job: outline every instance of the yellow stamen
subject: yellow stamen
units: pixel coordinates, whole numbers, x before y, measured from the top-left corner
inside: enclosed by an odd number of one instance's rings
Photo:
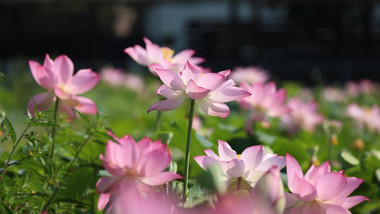
[[[366,114],[370,114],[371,112],[371,108],[367,107],[364,107],[364,110]]]
[[[339,141],[338,140],[337,136],[334,134],[332,134],[330,139],[330,143],[335,146],[337,146]]]
[[[238,154],[237,157],[239,160],[241,156],[241,154]]]
[[[365,147],[365,145],[364,141],[360,138],[356,139],[353,143],[353,145],[354,149],[361,150]]]
[[[316,166],[319,166],[320,164],[320,163],[317,157],[315,156],[314,155],[311,159],[312,164]]]
[[[164,48],[161,48],[161,50],[164,56],[164,59],[170,62],[172,62],[173,58],[172,59],[174,52],[175,51],[171,49],[166,47],[162,47]]]

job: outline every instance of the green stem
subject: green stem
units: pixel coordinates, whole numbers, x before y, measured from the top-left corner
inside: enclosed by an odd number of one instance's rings
[[[186,201],[186,193],[188,185],[189,170],[190,154],[191,135],[192,129],[193,117],[194,111],[194,107],[195,101],[191,99],[190,108],[189,120],[188,125],[187,136],[186,151],[184,173],[184,178],[183,195],[183,199],[182,197],[183,205]]]
[[[8,159],[5,165],[4,169],[0,178],[0,182],[2,180],[4,175],[5,175],[7,168],[12,164],[9,164],[11,159],[13,155],[16,150],[17,147],[21,141],[21,140],[24,136],[27,131],[31,126],[30,122],[29,124],[28,122],[23,132],[22,133],[19,137],[16,143],[13,147]]]
[[[157,111],[157,114],[155,127],[155,131],[157,131],[160,127],[162,115],[162,111]]]
[[[328,137],[329,152],[329,160],[331,166],[333,163],[332,164],[333,160],[333,145],[331,141],[331,134],[329,138]]]
[[[155,126],[155,131],[156,131],[160,128],[162,117],[162,111],[157,111],[157,114]],[[159,96],[159,101],[161,101],[165,99],[161,96]]]
[[[90,139],[92,136],[92,134],[90,134],[87,138],[82,144],[79,149],[76,153],[68,168],[65,173],[63,177],[63,180],[67,180],[66,179],[72,168],[76,160],[77,160],[80,153],[84,147]],[[46,210],[49,206],[54,197],[58,191],[59,187],[57,186],[54,191],[52,195],[51,195],[43,209],[44,210]]]
[[[52,147],[50,157],[52,158],[54,154],[55,146],[55,137],[56,129],[57,115],[59,102],[59,98],[57,96],[56,99],[54,110],[54,117],[53,115],[54,121],[54,126],[52,128],[52,136],[51,134],[52,142]]]

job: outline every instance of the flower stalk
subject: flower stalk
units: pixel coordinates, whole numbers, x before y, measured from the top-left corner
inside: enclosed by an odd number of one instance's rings
[[[190,165],[189,167],[190,157],[190,151],[191,137],[193,118],[194,112],[194,108],[195,100],[191,99],[190,106],[189,120],[188,125],[187,136],[186,151],[184,173],[184,181],[183,192],[183,196],[182,201],[183,199],[183,205],[186,201],[186,195],[188,184],[189,171]]]
[[[29,124],[28,122],[24,130],[20,136],[19,137],[16,143],[16,145],[15,143],[13,147],[12,145],[12,150],[6,163],[4,169],[0,178],[0,182],[2,180],[6,172],[8,167],[12,165],[13,164],[10,164],[11,159],[13,155],[16,150],[17,147],[28,130],[31,126],[30,122]]]
[[[52,145],[50,157],[53,158],[55,147],[55,136],[56,130],[57,116],[58,108],[60,99],[57,96],[56,98],[54,110],[54,114],[53,116],[54,122],[54,126],[52,128],[52,136],[51,134],[52,141]]]
[[[90,134],[81,145],[79,149],[76,153],[74,157],[69,166],[64,175],[63,180],[66,180],[67,177],[71,170],[71,169],[76,161],[78,159],[79,155],[84,147],[90,140],[92,137],[92,133],[90,133]],[[59,187],[57,186],[52,194],[49,198],[46,204],[43,208],[43,210],[46,210],[49,206],[59,189]]]

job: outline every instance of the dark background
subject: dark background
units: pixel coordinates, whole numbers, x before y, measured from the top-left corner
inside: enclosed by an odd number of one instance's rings
[[[66,54],[80,67],[90,65],[94,70],[98,70],[107,63],[126,68],[140,68],[122,51],[127,47],[136,44],[144,45],[142,39],[144,35],[161,46],[167,45],[177,51],[187,48],[191,48],[197,51],[196,55],[206,58],[205,67],[211,67],[214,71],[241,66],[255,65],[265,68],[280,79],[288,79],[299,80],[309,84],[322,80],[328,83],[368,78],[374,80],[380,80],[379,70],[380,66],[380,2],[361,0],[306,0],[214,1],[114,1],[110,0],[96,1],[59,1],[55,0],[33,1],[8,0],[0,2],[0,70],[6,71],[19,58],[42,60],[46,52],[52,55]]]

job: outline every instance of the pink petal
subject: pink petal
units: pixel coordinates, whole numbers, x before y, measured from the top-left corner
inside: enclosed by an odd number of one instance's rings
[[[262,162],[264,155],[264,150],[262,146],[252,146],[247,148],[241,153],[240,159],[244,161],[246,169],[247,170],[255,170],[258,165]]]
[[[200,166],[205,170],[208,170],[209,167],[213,165],[220,165],[220,162],[216,159],[214,157],[206,156],[198,156],[194,157],[194,159],[198,164]]]
[[[184,69],[180,72],[180,76],[183,82],[186,83],[187,83],[191,80],[197,82],[199,77],[201,76],[201,70],[191,64],[190,63],[188,60],[184,67]]]
[[[63,100],[67,100],[72,99],[73,95],[70,94],[63,90],[59,87],[56,87],[54,90],[55,95],[60,99]],[[79,104],[78,102],[74,102],[73,104],[72,102],[70,106],[74,106]]]
[[[97,205],[98,209],[99,210],[103,210],[106,206],[107,205],[110,198],[110,194],[103,193],[99,195],[101,196],[99,197]]]
[[[221,166],[223,171],[228,177],[235,178],[242,177],[245,169],[245,165],[243,160],[237,159],[233,159],[233,160],[221,162]]]
[[[58,85],[61,86],[65,85],[71,78],[73,74],[74,70],[74,66],[70,58],[69,58],[65,55],[61,55],[55,59],[52,66],[52,70],[56,76],[57,77]]]
[[[318,199],[321,200],[326,201],[336,199],[346,187],[347,185],[347,181],[344,175],[340,173],[334,172],[330,172],[332,173],[325,174],[318,178],[317,182],[316,183],[316,188],[318,195]]]
[[[115,176],[121,176],[125,173],[124,170],[126,169],[121,168],[118,164],[114,164],[118,162],[111,160],[113,158],[105,156],[107,157],[105,157],[102,155],[100,155],[100,158],[102,162],[104,168],[111,174]]]
[[[146,51],[148,55],[151,62],[160,62],[163,57],[163,54],[160,47],[157,45],[151,42],[148,38],[144,37],[144,41],[146,46]]]
[[[46,68],[51,69],[52,69],[53,62],[54,62],[47,53],[45,56],[44,65]]]
[[[147,112],[148,113],[154,110],[159,111],[168,111],[173,110],[181,106],[184,101],[186,97],[181,97],[177,99],[171,99],[160,101],[150,106]]]
[[[136,167],[137,167],[137,172],[139,176],[144,177],[154,177],[156,176],[166,168],[167,168],[170,163],[171,159],[171,157],[169,151],[164,149],[159,149],[161,150],[154,150],[148,153],[143,157],[141,157]]]
[[[152,144],[152,139],[148,138],[149,137],[145,137],[139,141],[136,145],[136,146],[138,150],[139,155],[142,156],[149,152],[153,150],[153,146],[151,146],[155,144],[153,142]],[[164,144],[158,143],[162,145]],[[158,148],[160,148],[159,146]]]
[[[275,155],[275,156],[268,158],[269,159],[264,158],[263,162],[259,165],[257,166],[257,170],[261,170],[266,171],[273,167],[273,166],[277,166],[280,169],[282,169],[286,164],[285,158],[280,156]],[[266,156],[268,156],[267,154]]]
[[[229,161],[233,159],[237,159],[237,156],[236,151],[233,150],[227,142],[220,140],[218,140],[218,150],[219,156],[221,161]]]
[[[214,151],[210,149],[207,149],[203,151],[207,154],[206,155],[216,159],[217,161],[219,158],[215,153]]]
[[[197,86],[193,80],[190,80],[187,84],[186,88],[186,92],[190,98],[196,100],[205,98],[209,93],[211,91],[208,89]]]
[[[159,64],[154,64],[149,67],[151,67],[155,70],[159,77],[165,85],[166,85],[175,90],[183,91],[185,90],[185,86],[184,83],[180,77],[176,72],[169,70],[160,68],[163,67]]]
[[[173,57],[173,61],[177,63],[183,63],[183,65],[187,62],[185,61],[191,58],[191,55],[192,57],[195,53],[195,50],[190,49],[186,49],[178,53]]]
[[[302,178],[303,176],[302,170],[300,166],[296,160],[291,155],[287,154],[286,155],[286,164],[287,168],[288,186],[290,191],[294,193],[294,185],[293,187],[294,181],[294,177],[295,175]]]
[[[62,100],[59,103],[58,109],[60,112],[64,112],[67,116],[67,120],[70,122],[72,122],[73,121],[75,117],[75,113],[72,106],[71,106],[67,104]]]
[[[98,192],[105,193],[111,193],[116,190],[118,190],[118,189],[120,182],[120,177],[116,177],[106,176],[104,177],[102,177],[97,181],[96,186]]]
[[[141,46],[137,45],[133,48],[134,47],[129,47],[124,50],[125,53],[127,54],[134,60],[138,63],[145,66],[149,66],[149,60],[146,51]]]
[[[225,77],[227,77],[231,72],[231,70],[227,69],[229,70],[224,70],[219,72],[217,72]]]
[[[321,165],[317,167],[316,168],[313,164],[310,168],[305,175],[305,179],[309,181],[311,184],[315,185],[318,178],[323,175],[330,172],[330,166],[328,160]]]
[[[197,85],[203,88],[210,89],[211,91],[215,89],[221,85],[224,81],[225,80],[225,76],[222,75],[217,73],[206,73],[200,77],[196,83],[197,83]]]
[[[79,104],[79,105],[73,107],[77,110],[82,113],[91,114],[96,114],[97,112],[97,108],[94,102],[86,97],[76,96],[75,99]]]
[[[315,187],[306,180],[300,177],[296,174],[294,174],[293,181],[293,190],[292,192],[300,199],[304,201],[311,201],[317,196],[317,192]]]
[[[329,204],[322,204],[323,210],[324,208],[324,213],[327,214],[351,214],[351,212],[350,212],[345,208],[341,206],[337,205]]]
[[[359,186],[363,181],[363,179],[361,179],[354,177],[348,177],[347,180],[347,185],[343,192],[340,194],[339,198],[345,198],[350,195],[353,191],[359,187]]]
[[[157,94],[161,95],[168,99],[176,99],[182,97],[180,96],[185,96],[185,93],[182,91],[175,91],[170,88],[169,87],[165,85],[162,85],[158,88],[157,93]]]
[[[106,155],[108,155],[111,157],[112,163],[121,168],[124,168],[129,170],[133,168],[136,164],[139,159],[139,152],[137,148],[136,143],[132,137],[128,135],[127,135],[117,141],[120,144],[115,144],[114,142],[110,141],[109,140],[107,144],[108,152],[106,149]],[[108,144],[110,144],[109,148]]]
[[[53,101],[54,101],[54,94],[50,92],[44,92],[46,93],[41,93],[34,96],[28,103],[28,109],[30,113],[34,118],[35,114],[34,104],[36,107],[38,112],[44,111],[48,109]]]
[[[111,140],[108,140],[106,145],[105,152],[105,158],[112,163],[116,163],[116,160],[114,156],[114,152],[120,148],[120,145]],[[107,133],[113,137],[116,142],[118,142],[118,138],[112,134],[112,136],[109,132]]]
[[[364,201],[369,201],[369,199],[363,196],[354,196],[346,198],[343,204],[342,203],[342,207],[347,208],[345,209],[349,209]]]
[[[202,100],[198,100],[198,103],[202,111],[203,111],[209,115],[214,116],[218,116],[224,118],[225,118],[229,115],[230,111],[229,107],[226,104],[209,100],[203,99]]]
[[[94,72],[90,69],[81,69],[76,73],[64,87],[64,90],[71,94],[81,94],[91,89],[98,83],[100,76],[96,73]]]
[[[267,171],[257,170],[248,170],[250,171],[246,171],[242,177],[243,177],[253,188],[256,184],[260,179]]]
[[[294,195],[290,193],[286,192],[283,194],[285,194],[286,202],[286,207],[291,207],[297,203],[301,201]]]
[[[176,179],[180,179],[184,178],[180,175],[172,172],[162,172],[155,176],[151,177],[146,177],[141,180],[144,183],[151,186],[156,186],[164,184]]]
[[[53,72],[49,69],[45,67],[34,61],[30,60],[29,63],[30,68],[33,76],[36,82],[41,86],[47,89],[53,89],[55,86],[55,77]]]
[[[304,204],[302,214],[320,214],[324,213],[321,204],[320,204],[316,202],[309,202]]]
[[[206,60],[204,58],[198,57],[191,57],[189,60],[189,62],[193,65],[198,65],[204,62]]]
[[[228,86],[226,87],[220,87],[216,90],[210,93],[209,99],[219,102],[228,102],[244,98],[251,95],[252,94],[245,90],[244,89],[233,86]]]

